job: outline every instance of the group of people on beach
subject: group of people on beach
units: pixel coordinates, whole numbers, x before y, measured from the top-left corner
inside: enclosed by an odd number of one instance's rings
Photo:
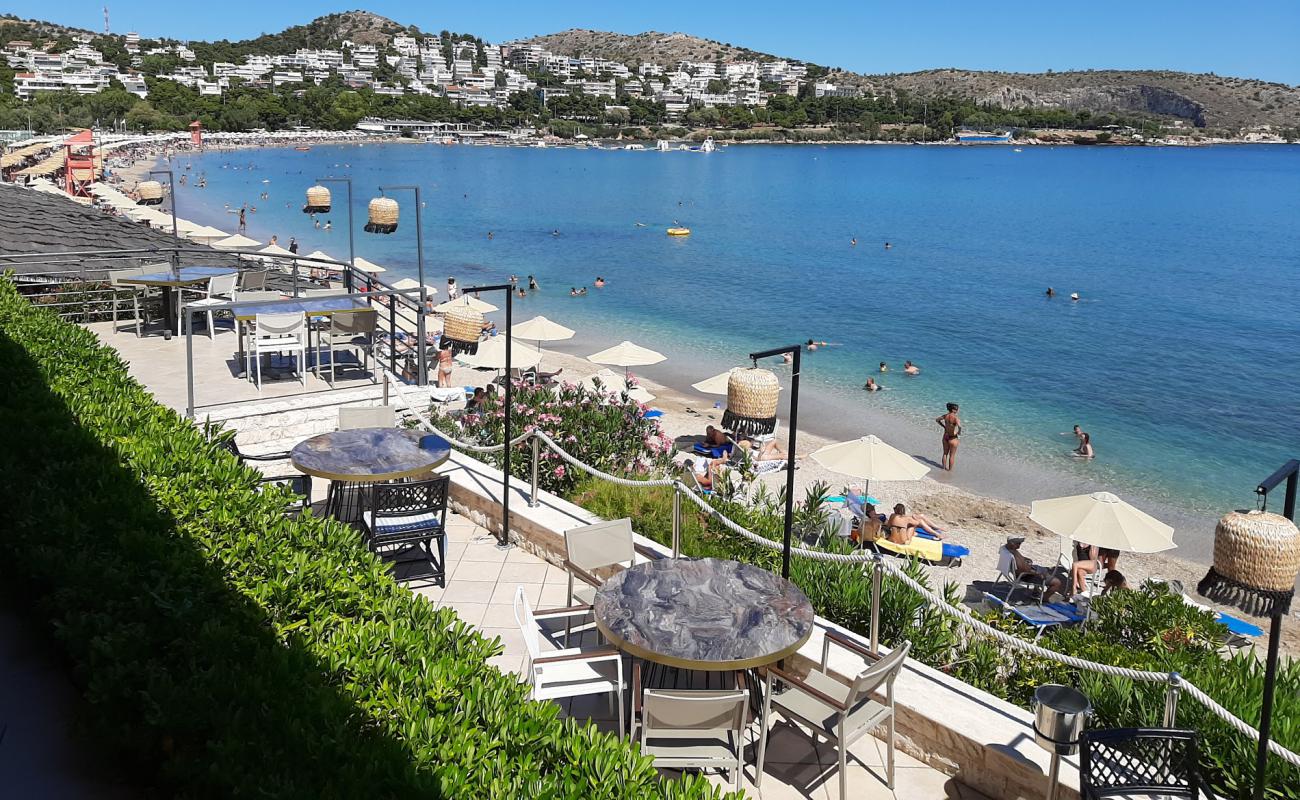
[[[1075,542],[1072,564],[1068,569],[1035,564],[1031,558],[1019,551],[1026,538],[1022,536],[1010,536],[1003,547],[1003,563],[999,563],[999,572],[1014,576],[1018,580],[1044,585],[1044,601],[1051,601],[1054,595],[1064,595],[1068,586],[1070,597],[1086,593],[1088,577],[1101,569],[1106,569],[1102,594],[1106,594],[1119,589],[1128,588],[1126,578],[1116,568],[1119,557],[1119,551],[1082,542]]]

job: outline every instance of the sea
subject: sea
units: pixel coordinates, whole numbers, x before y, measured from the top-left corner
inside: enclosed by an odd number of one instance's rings
[[[388,268],[385,278],[417,277],[414,192],[388,188],[401,205],[400,228],[390,235],[364,233],[367,202],[385,187],[420,185],[426,283],[443,291],[450,275],[463,287],[534,275],[542,289],[515,303],[516,320],[543,314],[578,331],[574,340],[547,345],[585,355],[625,339],[661,351],[668,360],[636,371],[678,389],[748,360],[748,353],[812,340],[830,343],[802,356],[799,428],[842,439],[874,433],[932,463],[940,457],[937,418],[947,402],[959,402],[964,428],[956,471],[930,474],[978,492],[1020,502],[1100,489],[1113,491],[1175,526],[1182,556],[1206,560],[1216,517],[1230,509],[1255,507],[1254,486],[1300,450],[1300,146],[1151,147],[746,145],[705,153],[393,143],[209,152],[175,156],[171,166],[190,177],[177,191],[180,216],[234,231],[233,209],[248,203],[248,236],[348,257],[346,185],[334,182],[329,232],[302,211],[305,190],[323,176],[351,177],[355,253]],[[1072,458],[1075,423],[1091,434],[1096,459]],[[886,388],[873,394],[861,389],[868,376]],[[788,388],[790,367],[769,361]],[[686,238],[665,235],[674,224],[692,229]],[[902,374],[905,359],[921,367],[919,376]],[[711,408],[717,397],[700,395],[700,409]]]

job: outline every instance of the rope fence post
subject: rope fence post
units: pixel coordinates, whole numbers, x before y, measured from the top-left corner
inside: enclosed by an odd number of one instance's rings
[[[531,452],[531,485],[529,501],[529,507],[535,507],[538,505],[539,485],[540,440],[534,435],[531,441],[532,454]]]
[[[1178,672],[1170,672],[1168,679],[1168,684],[1166,690],[1163,725],[1166,729],[1175,727],[1178,703],[1181,684],[1181,678]]]
[[[681,549],[681,534],[682,512],[681,497],[680,488],[674,483],[673,490],[672,543],[672,557],[676,558],[680,557]]]
[[[389,374],[386,370],[384,373],[383,390],[383,404],[386,406],[390,404],[390,381]]]
[[[871,619],[870,624],[870,648],[873,653],[879,653],[879,622],[882,587],[882,572],[879,554],[872,565]]]

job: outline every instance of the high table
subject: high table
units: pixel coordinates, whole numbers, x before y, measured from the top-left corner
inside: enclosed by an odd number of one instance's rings
[[[177,291],[182,288],[207,283],[210,278],[234,274],[238,269],[223,267],[184,266],[155,273],[120,278],[119,283],[158,287],[163,291],[163,303],[164,323],[167,331],[179,333]]]
[[[450,454],[450,445],[443,437],[418,431],[394,428],[360,428],[326,433],[310,438],[296,445],[290,452],[291,463],[301,472],[333,481],[357,484],[379,483],[424,475],[446,462]],[[334,514],[338,513],[341,492],[333,491],[325,513]]]
[[[303,314],[309,317],[322,316],[331,316],[336,313],[353,312],[372,309],[364,295],[351,294],[337,296],[309,297],[259,303],[236,307],[233,312],[239,336],[238,347],[238,356],[239,374],[243,375],[246,361],[245,355],[244,324],[255,320],[257,314]]]
[[[671,667],[710,671],[743,670],[772,664],[793,654],[812,636],[814,611],[805,594],[791,582],[757,567],[725,559],[677,559],[650,561],[621,571],[606,581],[595,593],[594,614],[597,627],[614,646],[636,656]]]

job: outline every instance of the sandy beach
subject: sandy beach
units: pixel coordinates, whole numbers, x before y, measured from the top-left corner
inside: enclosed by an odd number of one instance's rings
[[[937,521],[949,539],[970,548],[971,554],[955,565],[927,567],[934,584],[952,583],[967,588],[974,581],[990,581],[995,578],[999,549],[1011,535],[1027,537],[1021,550],[1039,564],[1053,564],[1071,544],[1028,520],[1029,507],[976,493],[936,479],[936,471],[916,482],[871,482],[870,492],[888,507],[898,502]],[[664,412],[661,421],[664,431],[683,450],[702,438],[706,425],[720,425],[723,410],[713,404],[726,398],[671,387],[644,377],[638,377],[639,383],[656,397],[649,405]],[[1148,554],[1122,553],[1118,567],[1132,586],[1152,578],[1181,581],[1187,593],[1199,602],[1213,605],[1195,595],[1195,586],[1206,573],[1205,565],[1177,556],[1178,549],[1164,553]],[[857,482],[821,466],[807,455],[835,440],[802,430],[797,436],[795,498],[802,501],[807,487],[819,482],[828,485],[833,495]],[[605,368],[577,354],[543,347],[545,371],[564,370],[557,380],[576,382]],[[456,364],[452,376],[453,385],[485,385],[496,373]],[[1300,655],[1300,625],[1284,625],[1282,647],[1289,655]],[[772,491],[784,487],[785,471],[778,471],[757,478]],[[1242,616],[1228,607],[1216,607],[1223,612]],[[787,438],[779,433],[778,442],[784,450]],[[1265,647],[1267,635],[1257,640],[1260,648]],[[978,592],[967,598],[978,600]]]

